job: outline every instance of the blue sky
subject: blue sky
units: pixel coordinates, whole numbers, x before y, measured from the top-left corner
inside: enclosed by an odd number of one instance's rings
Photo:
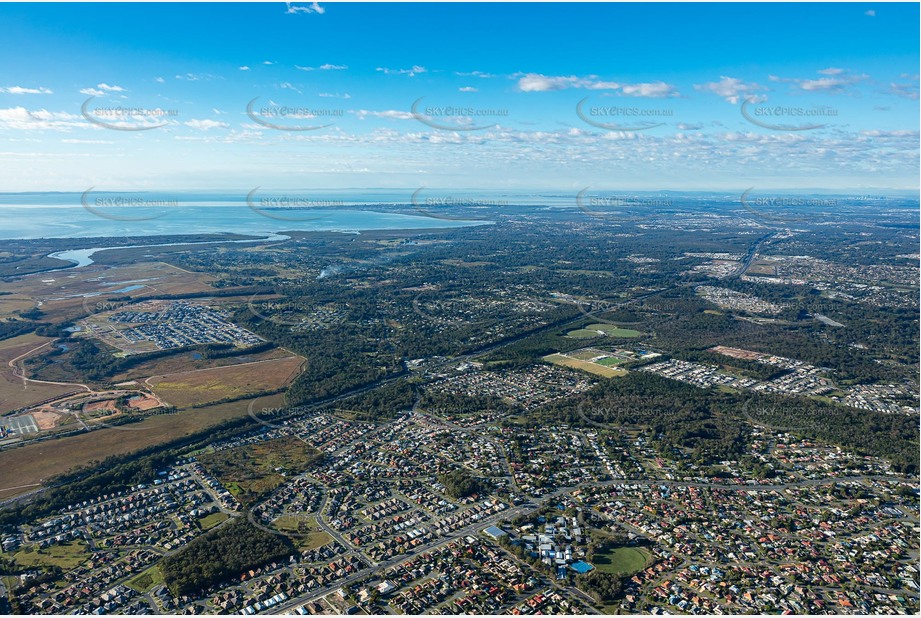
[[[608,188],[643,190],[734,190],[742,188],[917,189],[919,147],[918,4],[418,4],[262,3],[258,4],[1,4],[0,139],[1,191],[81,191],[90,186],[114,190],[238,189],[264,186],[282,189],[413,187],[528,190]]]

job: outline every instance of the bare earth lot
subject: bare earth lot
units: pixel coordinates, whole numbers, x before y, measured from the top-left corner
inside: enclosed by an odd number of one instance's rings
[[[0,501],[34,490],[41,483],[51,477],[97,460],[102,461],[108,456],[128,453],[169,441],[230,419],[246,415],[250,399],[162,415],[157,415],[123,428],[106,428],[76,435],[0,451],[0,468],[3,472],[0,482]],[[279,407],[284,405],[283,393],[259,398],[256,403],[261,407]]]

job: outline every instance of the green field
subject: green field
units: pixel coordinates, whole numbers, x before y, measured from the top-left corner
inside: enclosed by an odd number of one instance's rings
[[[36,549],[29,546],[13,555],[13,560],[19,565],[26,567],[55,566],[59,567],[63,570],[72,570],[84,562],[89,557],[88,546],[85,541],[73,541],[58,545],[53,545],[45,549]]]
[[[599,359],[596,363],[607,367],[611,367],[623,364],[630,361],[625,359],[621,359],[613,357],[606,357],[608,358]]]
[[[616,547],[602,554],[595,554],[593,561],[593,565],[601,572],[628,575],[635,573],[643,569],[647,565],[648,555],[644,550],[630,547]]]
[[[566,335],[567,337],[579,339],[586,339],[598,337],[602,336],[602,333],[595,331],[580,329],[569,331]]]
[[[593,359],[609,353],[607,352],[593,348],[584,348],[579,350],[567,352],[567,356],[568,356],[577,360],[592,361]]]
[[[164,583],[163,575],[158,567],[155,566],[148,569],[126,583],[127,586],[139,592],[146,592],[150,590],[154,587]]]
[[[569,331],[566,336],[572,338],[590,338],[602,336],[629,338],[639,337],[644,333],[631,329],[627,329],[609,324],[589,324],[583,328]]]
[[[314,549],[325,545],[333,540],[329,534],[321,529],[314,518],[305,519],[298,516],[282,515],[272,522],[271,526],[281,531],[292,533],[290,537],[292,541],[299,549],[304,550]]]
[[[609,336],[618,337],[637,337],[642,335],[643,333],[636,330],[623,328],[612,324],[591,324],[585,327],[585,329],[590,330],[602,331],[604,333]]]
[[[556,365],[578,369],[597,375],[608,378],[625,375],[628,374],[626,370],[609,367],[587,361],[578,360],[558,353],[543,357],[544,360]]]
[[[230,516],[225,513],[217,512],[205,516],[199,519],[198,523],[202,531],[206,531],[223,522]]]

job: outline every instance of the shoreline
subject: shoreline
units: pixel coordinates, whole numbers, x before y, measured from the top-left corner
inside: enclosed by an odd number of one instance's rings
[[[84,267],[94,263],[92,256],[99,252],[120,249],[134,249],[154,247],[163,247],[187,245],[200,245],[230,243],[267,242],[290,240],[290,236],[274,233],[269,236],[231,240],[220,240],[193,242],[183,242],[157,243],[138,245],[124,245],[108,247],[96,247],[85,249],[62,250],[50,253],[46,257],[72,262],[73,265],[45,272],[54,272],[58,270],[69,270]],[[156,238],[154,235],[149,238]]]
[[[96,263],[92,256],[105,251],[204,245],[295,241],[313,236],[349,236],[368,235],[386,237],[409,237],[418,235],[443,233],[483,225],[491,225],[495,222],[472,222],[468,225],[461,225],[425,228],[378,228],[366,230],[350,229],[328,230],[305,230],[270,232],[257,236],[248,236],[237,233],[221,232],[210,234],[190,234],[187,241],[174,234],[160,234],[136,238],[154,241],[161,238],[170,238],[170,242],[153,242],[145,244],[98,246],[75,249],[61,249],[47,253],[45,257],[70,263],[67,265],[33,272],[22,276],[64,271],[85,267]],[[69,240],[94,241],[103,242],[108,239],[120,238],[113,236],[99,236],[99,237],[22,239],[10,239],[22,243],[39,243],[56,242],[65,243]]]

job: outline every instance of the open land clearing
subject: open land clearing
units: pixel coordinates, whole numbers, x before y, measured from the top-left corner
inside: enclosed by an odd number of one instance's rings
[[[298,356],[289,356],[283,358],[266,360],[249,363],[184,372],[148,378],[145,382],[152,387],[155,393],[169,403],[180,408],[205,403],[277,389],[282,387],[295,377],[304,363],[304,359]]]
[[[67,385],[51,384],[24,380],[21,376],[21,360],[16,360],[27,355],[31,351],[49,343],[53,339],[32,334],[26,334],[0,342],[0,414],[38,404],[44,401],[83,390],[78,384]]]
[[[578,369],[597,375],[608,378],[620,376],[628,374],[626,370],[607,367],[598,363],[574,358],[562,354],[556,353],[544,357],[544,360],[556,365]]]
[[[53,566],[66,570],[73,569],[85,561],[89,554],[87,542],[81,540],[75,540],[67,543],[51,546],[47,548],[35,550],[29,549],[16,552],[11,555],[3,556],[10,558],[17,564],[24,567]]]
[[[296,533],[292,540],[301,551],[318,548],[333,540],[332,536],[320,528],[315,517],[306,519],[299,515],[282,515],[272,522],[271,527],[282,531]]]
[[[247,415],[250,399],[161,415],[155,415],[125,427],[112,427],[8,449],[0,451],[0,467],[4,472],[0,490],[0,501],[34,490],[35,486],[54,476],[112,455],[125,454],[162,443],[199,431],[227,420]],[[283,407],[284,394],[258,397],[257,404],[261,407]]]
[[[217,358],[203,358],[199,352],[177,350],[174,354],[141,362],[113,376],[110,380],[115,383],[136,380],[142,380],[150,376],[163,376],[204,369],[210,369],[257,361],[285,358],[290,358],[291,353],[280,348],[273,348],[262,352],[250,353],[241,350],[241,356],[229,356]]]
[[[235,497],[245,504],[251,503],[283,483],[286,474],[296,474],[304,471],[322,456],[320,451],[306,444],[298,438],[289,436],[270,440],[260,443],[242,446],[200,455],[198,459]]]

